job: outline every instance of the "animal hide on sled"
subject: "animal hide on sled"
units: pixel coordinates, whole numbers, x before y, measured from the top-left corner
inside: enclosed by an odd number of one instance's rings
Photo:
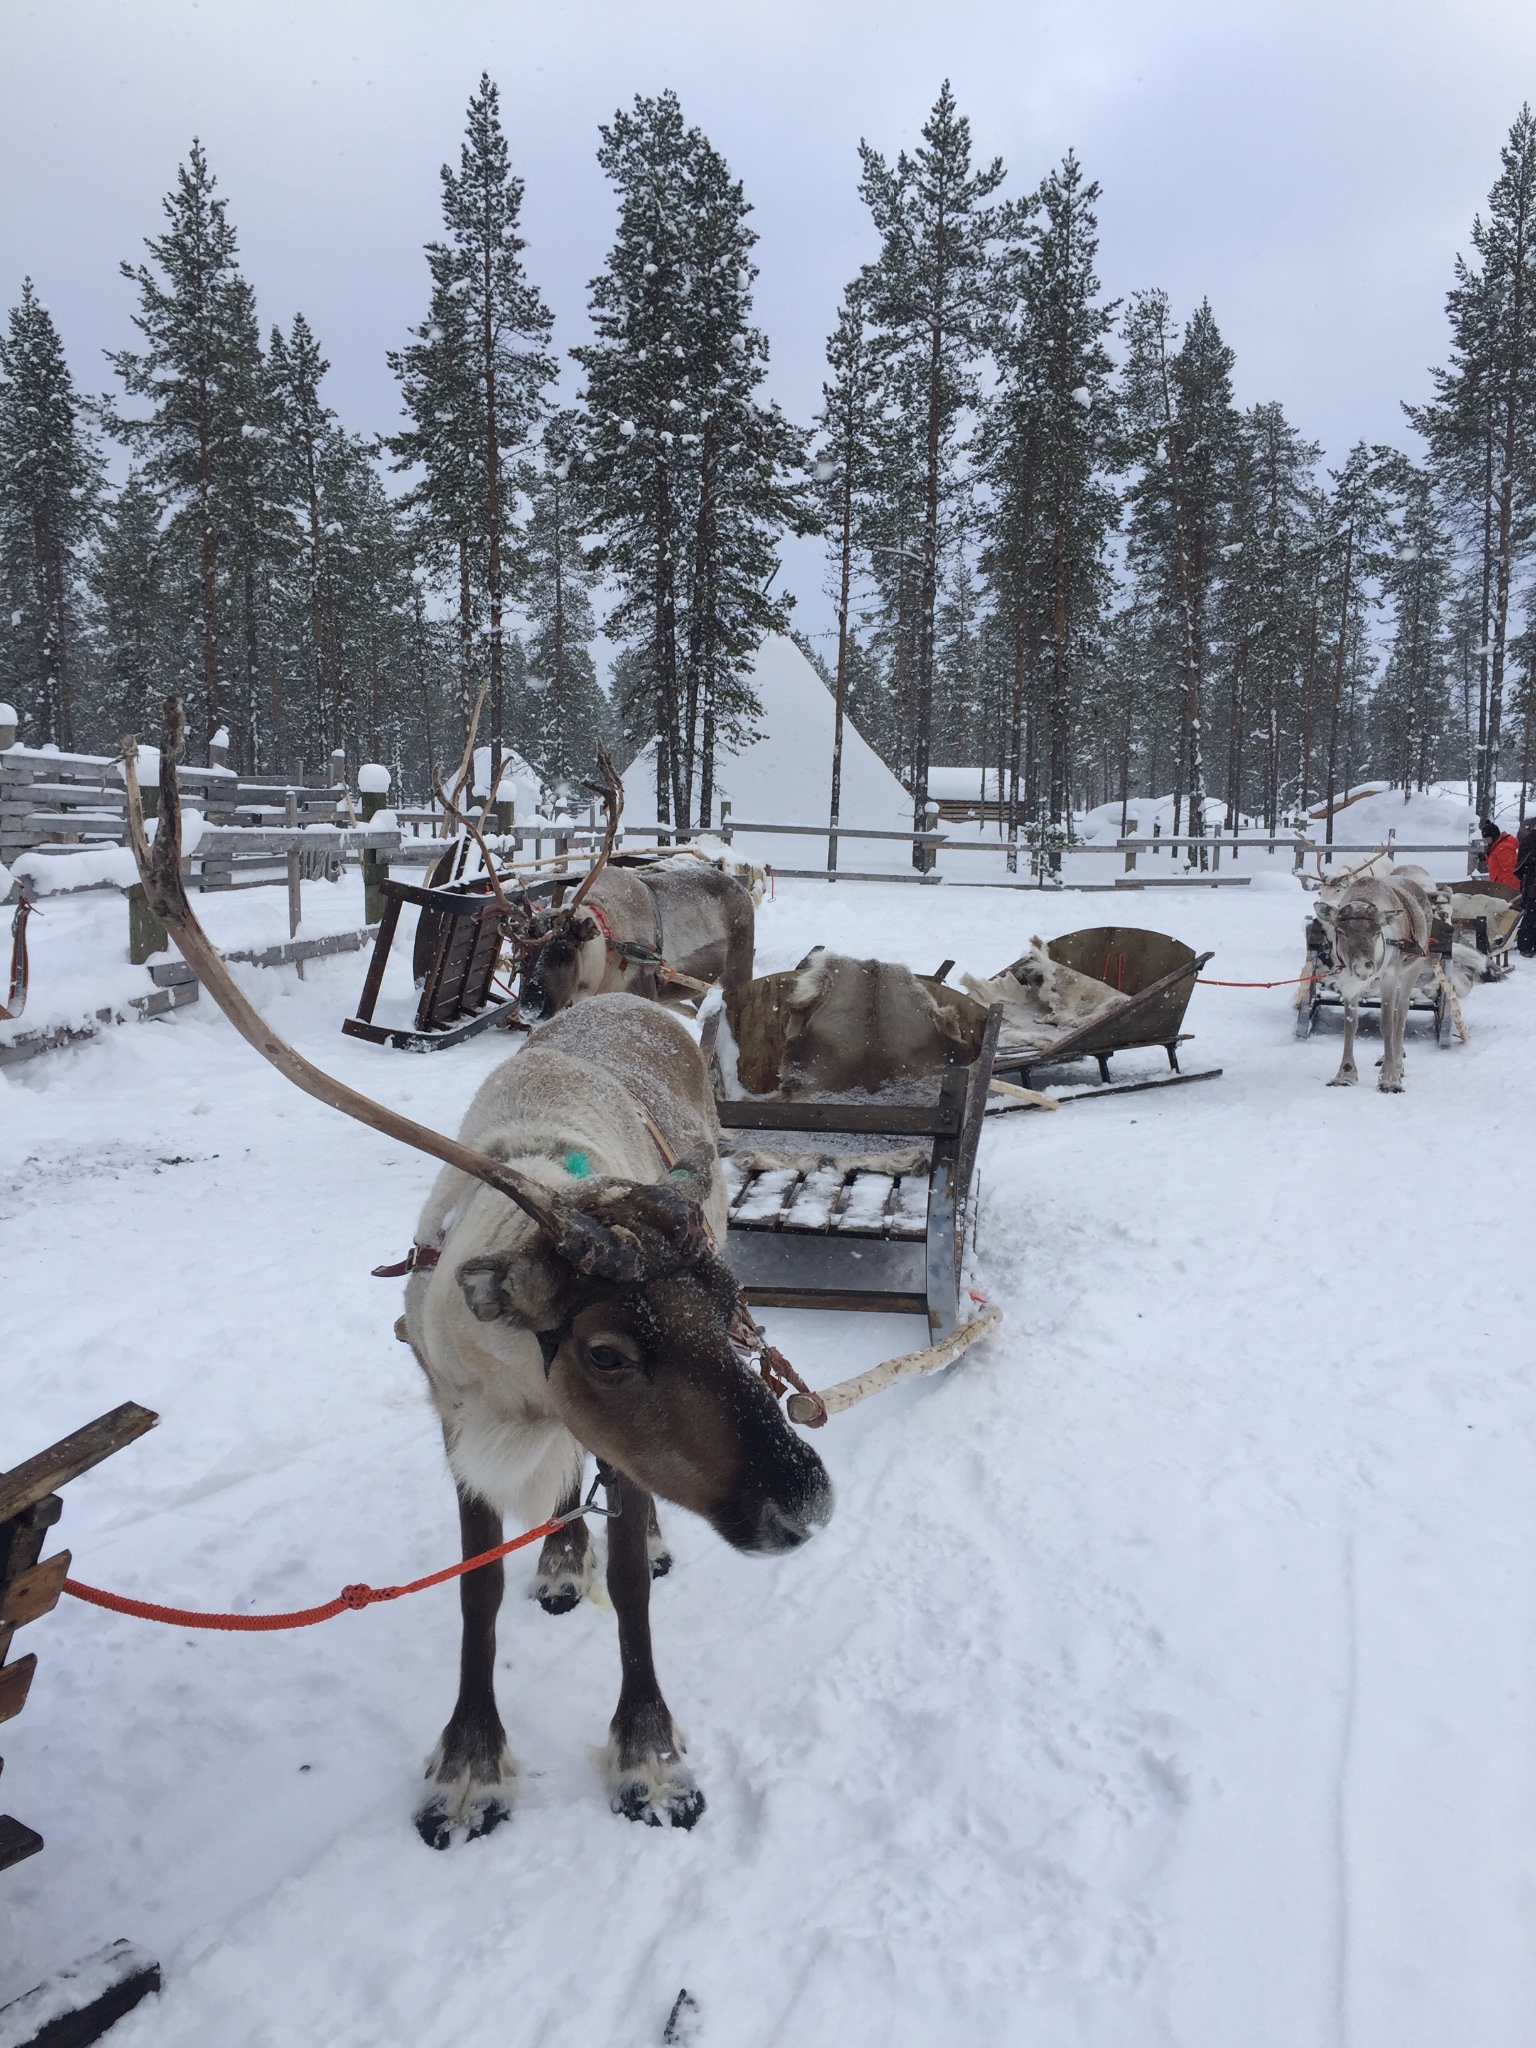
[[[960,977],[963,988],[982,1005],[1003,1004],[1003,1035],[1008,1044],[1041,1051],[1112,1009],[1124,999],[1120,993],[1103,982],[1053,960],[1041,939],[1035,936],[1026,954],[987,981],[965,973]]]

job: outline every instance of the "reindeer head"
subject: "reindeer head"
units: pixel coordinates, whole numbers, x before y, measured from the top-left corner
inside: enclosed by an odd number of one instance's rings
[[[1387,909],[1380,900],[1380,886],[1366,882],[1353,885],[1336,905],[1331,920],[1331,940],[1337,985],[1346,1002],[1360,998],[1379,974],[1386,959]]]
[[[576,1271],[563,1258],[530,1260],[526,1249],[482,1254],[459,1267],[457,1282],[476,1318],[537,1329],[553,1399],[562,1420],[578,1441],[647,1489],[700,1515],[727,1541],[745,1553],[770,1554],[798,1547],[829,1519],[834,1499],[821,1459],[789,1426],[759,1374],[744,1361],[733,1338],[739,1285],[710,1247],[698,1209],[671,1184],[599,1183],[571,1205],[619,1247],[626,1277]]]
[[[518,1019],[529,1025],[541,1023],[569,1006],[580,994],[584,966],[601,980],[602,960],[583,959],[588,949],[606,944],[596,919],[575,902],[563,909],[534,911],[513,938],[521,969]]]
[[[568,904],[559,909],[534,911],[525,903],[511,932],[521,977],[519,1019],[526,1024],[542,1022],[570,1005],[580,992],[582,953],[604,938],[598,921],[582,906],[612,854],[623,806],[624,788],[606,748],[598,748],[599,781],[586,783],[586,788],[601,799],[605,815],[605,832],[602,846]],[[598,963],[595,976],[600,980],[602,969]]]

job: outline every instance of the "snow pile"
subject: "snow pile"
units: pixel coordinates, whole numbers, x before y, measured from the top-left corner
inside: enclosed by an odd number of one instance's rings
[[[357,777],[359,793],[386,795],[390,787],[391,773],[386,765],[375,763],[365,763],[360,766]]]
[[[133,854],[127,847],[104,845],[71,850],[43,847],[33,848],[18,856],[13,863],[13,874],[28,884],[28,893],[38,897],[74,890],[103,887],[130,888],[139,878]]]

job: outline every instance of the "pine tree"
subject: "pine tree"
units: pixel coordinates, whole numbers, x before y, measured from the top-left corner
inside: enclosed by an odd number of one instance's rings
[[[581,537],[580,485],[572,475],[576,440],[575,420],[566,413],[549,423],[539,465],[526,465],[522,484],[531,504],[526,541],[527,564],[525,606],[530,624],[523,695],[526,709],[515,734],[519,748],[551,785],[568,785],[591,771],[598,745],[607,738],[608,706],[597,683],[590,645],[596,630],[590,599],[595,576]]]
[[[1131,559],[1157,596],[1179,681],[1183,725],[1175,784],[1175,832],[1183,793],[1188,791],[1188,829],[1192,839],[1204,838],[1206,789],[1205,684],[1209,667],[1213,604],[1225,537],[1235,420],[1231,391],[1232,352],[1219,335],[1208,301],[1193,314],[1177,347],[1167,295],[1155,290],[1136,295],[1125,322],[1124,412],[1128,453],[1138,469],[1129,493]]]
[[[1309,592],[1307,541],[1319,447],[1304,440],[1276,403],[1261,403],[1244,413],[1234,440],[1230,510],[1217,605],[1217,650],[1227,665],[1226,756],[1227,827],[1235,829],[1245,808],[1261,810],[1271,831],[1277,829],[1283,764],[1301,702],[1297,682],[1304,666]],[[1247,743],[1256,738],[1262,762],[1253,804],[1244,804],[1249,782]]]
[[[166,693],[186,694],[197,676],[195,620],[171,568],[162,527],[163,505],[136,469],[104,508],[87,572],[90,630],[96,673],[94,730],[97,743],[105,744],[126,733],[151,731]]]
[[[499,754],[507,714],[502,632],[511,581],[513,471],[526,452],[557,364],[547,350],[553,319],[524,271],[519,230],[524,182],[512,174],[495,85],[484,73],[470,103],[458,171],[444,165],[441,174],[445,239],[426,247],[432,289],[430,313],[405,350],[390,354],[411,426],[387,442],[401,469],[420,468],[423,473],[410,498],[436,566],[456,570],[459,608],[462,716],[466,726],[474,703],[474,622],[484,602],[492,747]]]
[[[79,557],[97,511],[102,476],[100,456],[84,425],[54,322],[27,279],[0,343],[0,582],[11,619],[11,635],[0,643],[4,651],[4,687],[15,694],[28,727],[42,739],[70,749],[76,740],[75,635]]]
[[[998,597],[1013,629],[1014,670],[1009,737],[1010,866],[1016,863],[1025,671],[1030,647],[1048,652],[1043,707],[1047,756],[1045,818],[1058,832],[1070,829],[1074,725],[1108,587],[1106,546],[1118,509],[1106,477],[1115,447],[1116,414],[1106,342],[1116,308],[1098,302],[1096,205],[1100,194],[1070,153],[1024,205],[1008,214],[1009,242],[999,269],[1007,301],[994,338],[999,374],[983,432],[983,461],[994,499],[987,561]]]
[[[1393,611],[1393,632],[1381,683],[1373,701],[1374,753],[1393,783],[1402,785],[1405,802],[1416,783],[1422,790],[1438,772],[1448,710],[1445,614],[1450,587],[1449,539],[1435,501],[1432,475],[1394,451],[1378,451],[1378,482],[1389,492],[1398,516],[1381,568],[1383,596]]]
[[[850,613],[858,557],[864,543],[869,501],[878,480],[878,429],[882,390],[879,364],[868,327],[867,282],[861,275],[846,290],[836,329],[826,345],[830,381],[823,383],[823,406],[816,425],[822,440],[814,472],[833,555],[837,588],[837,653],[834,683],[834,734],[829,821],[828,868],[837,869],[844,729],[848,710],[850,664],[855,654]]]
[[[1437,397],[1427,406],[1405,408],[1427,440],[1442,485],[1458,512],[1463,533],[1474,546],[1483,615],[1476,801],[1482,814],[1492,813],[1498,779],[1512,595],[1536,541],[1536,116],[1524,105],[1501,153],[1501,172],[1490,194],[1488,219],[1477,217],[1472,227],[1473,258],[1457,258],[1455,283],[1446,301],[1451,330],[1451,363],[1432,372]]]
[[[128,394],[149,404],[149,416],[118,421],[118,431],[141,458],[144,477],[170,507],[169,540],[188,549],[195,562],[201,629],[201,716],[209,739],[225,718],[224,686],[227,628],[224,578],[228,536],[248,523],[242,497],[245,429],[259,377],[253,304],[237,264],[237,240],[200,143],[194,140],[188,161],[178,171],[176,188],[163,202],[167,231],[146,243],[152,263],[121,266],[123,276],[137,287],[140,307],[133,320],[147,344],[141,354],[125,350],[109,357]]]
[[[867,143],[861,143],[861,193],[881,239],[880,256],[871,270],[871,307],[907,428],[922,448],[921,578],[917,604],[917,640],[912,713],[912,777],[915,827],[926,825],[942,507],[957,483],[957,424],[977,395],[974,366],[983,349],[994,284],[990,252],[998,231],[997,211],[986,204],[1006,175],[1000,157],[983,169],[972,168],[970,129],[946,81],[922,132],[922,145],[912,158],[902,151],[892,166]],[[914,865],[932,866],[931,852],[914,847]]]
[[[632,688],[643,674],[652,698],[650,724],[657,741],[657,819],[682,823],[712,818],[716,753],[746,737],[758,709],[747,679],[762,633],[787,624],[788,600],[769,598],[776,536],[810,524],[793,472],[803,463],[803,440],[778,411],[755,398],[765,373],[767,344],[750,322],[753,234],[740,186],[700,131],[685,126],[677,96],[667,93],[618,113],[602,133],[599,162],[620,195],[620,225],[605,271],[590,287],[594,341],[572,352],[586,373],[582,477],[593,528],[602,535],[602,564],[618,586],[619,600],[605,630],[644,643],[626,674]]]
[[[1353,756],[1348,720],[1366,658],[1363,651],[1366,613],[1373,600],[1371,580],[1382,568],[1381,548],[1386,528],[1386,508],[1382,494],[1378,457],[1363,443],[1355,445],[1341,470],[1330,472],[1332,484],[1327,513],[1329,531],[1323,591],[1324,615],[1332,626],[1333,650],[1330,668],[1325,766],[1326,844],[1333,843],[1341,738],[1347,760]]]

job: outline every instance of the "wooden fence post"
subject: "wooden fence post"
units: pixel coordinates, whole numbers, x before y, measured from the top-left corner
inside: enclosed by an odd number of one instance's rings
[[[383,885],[389,874],[388,861],[382,853],[365,848],[360,855],[365,892],[365,922],[370,925],[379,923],[384,915],[386,901]],[[358,771],[362,821],[366,824],[386,807],[390,782],[390,770],[382,764],[366,762]]]
[[[167,951],[170,943],[167,929],[150,906],[143,885],[135,882],[127,892],[129,920],[129,952],[131,965],[144,965],[153,955]]]

